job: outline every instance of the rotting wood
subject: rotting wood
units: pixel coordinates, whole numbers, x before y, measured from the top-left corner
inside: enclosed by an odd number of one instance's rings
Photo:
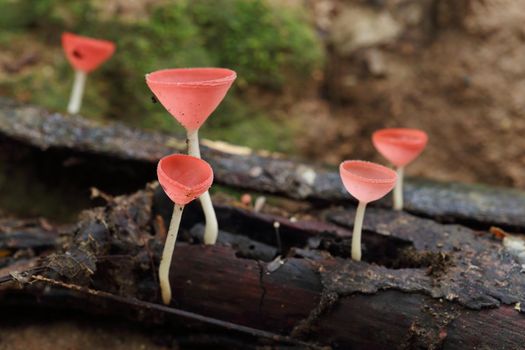
[[[94,297],[95,302],[93,306],[98,307],[101,300],[105,302],[115,302],[121,304],[121,307],[126,307],[131,308],[140,313],[146,312],[150,313],[149,319],[159,321],[163,323],[170,322],[169,318],[175,319],[177,323],[186,323],[183,327],[188,328],[192,327],[188,323],[192,323],[226,330],[235,333],[241,336],[248,336],[254,338],[264,339],[271,342],[273,345],[290,346],[300,347],[306,349],[322,349],[322,347],[286,336],[225,321],[205,316],[175,308],[125,297],[76,285],[69,284],[42,276],[42,275],[35,274],[31,276],[31,280],[64,289],[72,293],[62,293],[59,299],[77,298],[81,295]],[[143,313],[140,317],[146,317]],[[103,314],[104,310],[99,313]]]
[[[0,103],[0,133],[8,138],[29,144],[40,149],[68,149],[79,154],[87,154],[94,156],[112,157],[127,161],[143,174],[145,164],[152,164],[150,173],[154,174],[153,165],[164,155],[185,150],[185,142],[180,139],[157,133],[134,130],[121,124],[100,125],[77,116],[66,116],[56,113],[51,113],[40,108],[20,104],[1,98]],[[296,199],[327,203],[349,202],[350,198],[343,188],[336,171],[283,158],[236,148],[209,143],[210,147],[202,146],[203,158],[209,161],[214,169],[216,182],[232,187],[281,195]],[[405,209],[410,212],[445,222],[457,222],[483,228],[495,225],[515,231],[525,230],[525,193],[515,190],[475,185],[441,183],[427,180],[407,179],[405,189]],[[390,198],[385,198],[378,205],[390,206]]]
[[[365,261],[355,262],[346,258],[349,245],[346,227],[352,224],[353,212],[332,208],[322,214],[333,224],[314,221],[286,222],[284,218],[251,212],[223,205],[218,211],[220,218],[232,235],[240,235],[256,242],[253,249],[275,247],[273,221],[283,222],[282,243],[290,247],[279,265],[238,256],[239,247],[225,241],[217,246],[204,246],[186,243],[195,237],[188,232],[199,222],[198,213],[192,213],[198,206],[188,207],[188,219],[182,228],[181,241],[176,248],[170,277],[174,292],[172,307],[243,326],[339,348],[391,348],[393,343],[402,348],[460,348],[476,346],[519,348],[525,341],[525,316],[514,308],[525,300],[525,275],[516,261],[491,234],[382,209],[371,208],[364,222]],[[48,270],[36,273],[47,279],[150,303],[160,304],[155,274],[162,246],[153,233],[153,220],[171,204],[160,199],[158,187],[150,186],[145,190],[126,196],[113,198],[106,207],[85,212],[73,234],[65,235],[60,248],[43,260]],[[1,283],[1,304],[9,303],[13,296],[29,293],[45,304],[47,283],[25,283],[33,274],[18,274],[23,289],[11,289],[9,283]],[[89,305],[100,303],[107,313],[118,312],[126,315],[125,307],[118,307],[93,297]],[[146,322],[150,318],[164,316],[133,310],[126,316]],[[86,300],[80,298],[69,306],[83,309]],[[390,256],[373,252],[389,245]],[[247,232],[250,222],[256,235]],[[476,335],[469,328],[484,330]],[[498,324],[498,335],[490,331]],[[340,227],[333,231],[334,223]]]

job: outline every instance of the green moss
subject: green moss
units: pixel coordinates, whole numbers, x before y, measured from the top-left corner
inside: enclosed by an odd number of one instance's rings
[[[87,117],[119,120],[138,127],[174,132],[183,131],[160,105],[151,103],[151,94],[144,81],[144,74],[161,68],[199,66],[225,66],[238,71],[238,78],[234,87],[221,106],[209,120],[202,132],[205,136],[258,148],[283,151],[291,150],[289,123],[275,118],[275,111],[262,109],[244,93],[247,86],[276,91],[277,95],[285,83],[300,87],[311,79],[312,72],[322,64],[323,56],[322,46],[304,13],[296,9],[276,8],[264,0],[181,0],[163,3],[152,9],[139,20],[107,19],[93,0],[89,1],[31,0],[0,0],[0,39],[10,36],[10,42],[17,42],[26,46],[34,44],[43,54],[39,63],[14,75],[0,78],[0,91],[59,111],[64,111],[69,97],[73,76],[72,70],[61,51],[60,34],[65,30],[116,41],[117,53],[98,70],[89,75],[81,113]]]
[[[274,151],[293,152],[293,130],[291,122],[273,116],[269,116],[265,111],[252,106],[247,106],[237,99],[227,99],[218,107],[217,116],[211,116],[201,130],[200,134],[206,138],[216,140],[223,140],[233,144],[248,146],[254,149],[262,149]],[[223,118],[226,114],[229,118]]]
[[[220,65],[231,67],[239,72],[239,86],[254,84],[274,88],[280,88],[284,84],[287,73],[292,73],[288,78],[303,80],[307,80],[312,72],[322,61],[323,52],[312,27],[308,25],[305,14],[298,9],[274,8],[265,1],[243,0],[220,0],[214,1],[212,6],[208,0],[195,0],[188,9],[196,24],[201,28],[205,28],[202,33],[206,46],[213,53]]]

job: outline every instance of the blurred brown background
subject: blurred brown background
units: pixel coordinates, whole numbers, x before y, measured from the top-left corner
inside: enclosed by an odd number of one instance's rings
[[[311,123],[316,123],[314,130],[326,130],[326,136],[317,139],[317,146],[306,151],[313,156],[321,155],[325,150],[333,149],[335,154],[328,160],[335,162],[338,157],[361,157],[379,160],[367,137],[375,129],[385,126],[405,126],[421,128],[429,132],[430,144],[423,156],[409,168],[408,173],[444,180],[455,180],[525,187],[525,143],[522,136],[525,127],[524,70],[525,55],[524,2],[510,0],[408,1],[386,1],[319,1],[316,8],[331,8],[332,15],[325,17],[316,16],[318,25],[325,24],[328,35],[327,46],[329,57],[326,65],[325,92],[329,102],[304,107],[318,110],[318,116],[310,112]]]

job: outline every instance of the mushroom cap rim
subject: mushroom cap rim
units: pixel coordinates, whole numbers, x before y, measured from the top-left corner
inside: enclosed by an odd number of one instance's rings
[[[389,168],[379,164],[368,161],[358,160],[345,160],[340,165],[340,170],[344,172],[354,178],[362,182],[373,184],[387,184],[395,182],[397,178],[397,173],[393,170]],[[382,179],[378,178],[371,178],[358,175],[353,172],[345,167],[345,166],[349,164],[355,164],[364,165],[365,167],[372,168],[382,171],[386,174],[391,178]]]
[[[388,143],[392,144],[403,145],[418,145],[425,144],[428,140],[428,135],[423,131],[419,129],[409,128],[387,128],[378,130],[373,133],[373,138],[375,141]],[[395,136],[399,135],[404,133],[409,134],[410,138],[396,139]]]
[[[227,68],[213,67],[201,67],[197,68],[173,68],[163,69],[152,72],[145,75],[145,78],[148,83],[189,87],[213,86],[224,85],[229,83],[236,79],[237,75],[235,71]],[[212,79],[189,81],[182,82],[178,81],[168,81],[155,79],[155,75],[167,72],[186,72],[195,71],[197,70],[206,71],[221,70],[230,73],[223,77]]]
[[[200,190],[203,186],[204,188],[211,178],[213,182],[213,170],[209,164],[205,161],[200,158],[194,157],[189,155],[181,154],[172,154],[162,157],[159,161],[158,166],[158,170],[169,183],[176,186],[179,186],[185,190],[189,191]],[[198,159],[202,161],[209,169],[211,176],[209,177],[194,186],[190,187],[180,182],[175,180],[167,174],[161,166],[161,162],[164,160],[173,157],[189,157]]]

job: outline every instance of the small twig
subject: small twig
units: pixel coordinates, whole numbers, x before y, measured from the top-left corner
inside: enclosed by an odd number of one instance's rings
[[[12,275],[6,275],[4,276],[0,276],[0,284],[8,282],[13,280],[14,279]]]
[[[63,282],[48,278],[41,275],[34,275],[30,277],[35,281],[44,282],[59,287],[107,299],[137,307],[141,307],[148,310],[153,310],[183,318],[200,322],[226,329],[242,333],[256,337],[268,339],[272,341],[286,343],[295,345],[305,349],[324,349],[323,347],[298,340],[291,337],[282,335],[233,323],[174,308],[162,305],[120,296],[106,292]]]
[[[39,273],[45,270],[45,267],[41,266],[20,272],[17,272],[18,275],[25,275],[29,276],[36,273]],[[0,276],[0,284],[16,280],[14,273],[17,271],[14,271],[4,276]]]
[[[91,187],[90,190],[91,191],[90,198],[93,199],[97,198],[101,198],[108,203],[112,203],[114,201],[113,196],[110,195],[100,190],[95,187]]]

